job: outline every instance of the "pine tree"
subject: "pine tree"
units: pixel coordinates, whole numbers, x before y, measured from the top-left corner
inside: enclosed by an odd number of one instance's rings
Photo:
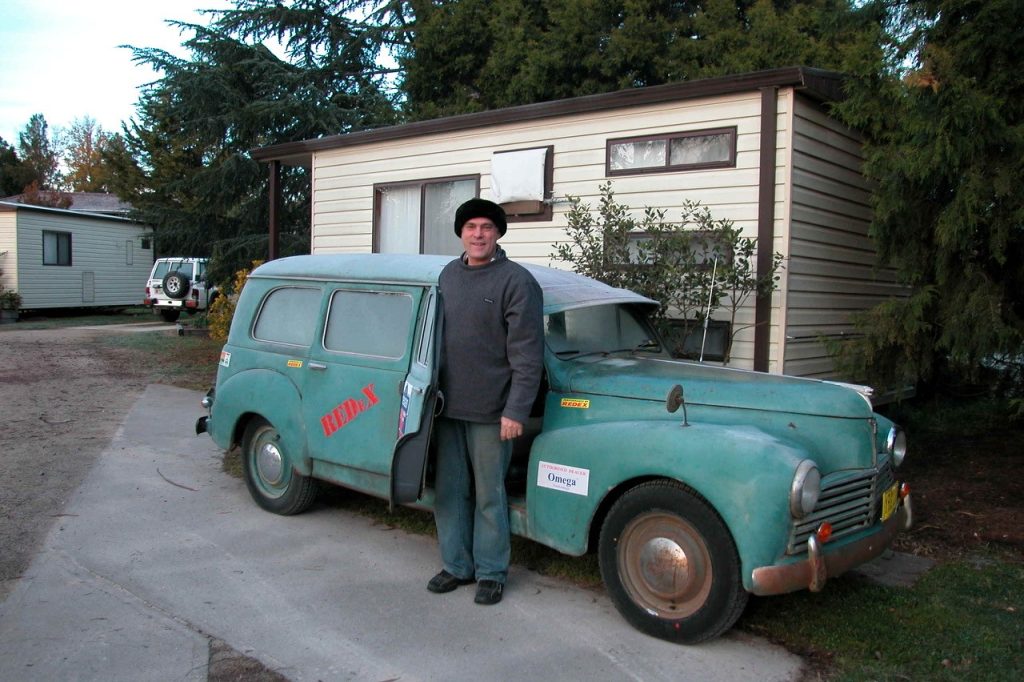
[[[116,183],[117,193],[134,205],[137,219],[154,226],[158,253],[165,255],[215,256],[210,277],[222,280],[254,259],[267,257],[268,171],[248,154],[255,147],[340,133],[395,121],[393,105],[385,95],[373,64],[374,52],[365,48],[360,26],[344,14],[354,4],[308,0],[285,5],[269,0],[244,0],[233,10],[211,13],[211,25],[176,24],[190,37],[182,44],[190,51],[190,59],[181,59],[158,49],[132,48],[136,62],[149,65],[163,76],[141,94],[136,118],[124,131],[123,139],[104,156],[121,177]],[[281,218],[281,251],[285,254],[309,251],[310,180],[304,168],[285,168],[282,175],[284,203]],[[264,43],[281,46],[275,52]]]
[[[19,145],[18,149],[22,160],[32,170],[33,176],[31,180],[37,182],[40,189],[45,190],[54,190],[59,188],[60,180],[58,169],[59,164],[57,154],[51,142],[47,123],[43,114],[38,113],[31,116],[23,131],[19,133]]]
[[[908,299],[889,301],[859,320],[864,337],[843,350],[848,366],[890,386],[925,381],[976,381],[985,369],[1003,369],[1002,376],[1019,389],[1024,387],[1024,201],[1019,182],[1024,175],[1024,67],[1019,28],[1024,12],[1020,0],[877,0],[866,5],[885,29],[886,62],[850,62],[849,99],[838,109],[846,120],[866,133],[866,174],[875,184],[872,232],[885,263],[893,266],[912,292]]]

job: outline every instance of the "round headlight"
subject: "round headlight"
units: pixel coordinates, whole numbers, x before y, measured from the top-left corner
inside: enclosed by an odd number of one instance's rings
[[[894,426],[889,430],[886,440],[886,450],[892,459],[894,467],[899,467],[902,463],[906,455],[907,449],[906,433],[901,429]]]
[[[802,518],[812,512],[819,498],[821,487],[821,476],[816,464],[811,460],[807,459],[800,462],[795,473],[791,488],[790,503],[790,511],[794,518]]]

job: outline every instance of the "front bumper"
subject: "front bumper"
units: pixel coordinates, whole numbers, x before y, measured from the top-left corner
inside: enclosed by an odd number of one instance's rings
[[[752,572],[752,593],[761,596],[777,595],[804,589],[820,591],[829,578],[836,577],[850,569],[876,558],[890,545],[892,540],[900,531],[909,529],[913,523],[911,499],[909,492],[901,501],[897,510],[882,526],[879,531],[860,540],[852,542],[831,553],[825,553],[825,548],[816,535],[808,541],[807,559],[793,563],[755,568]]]

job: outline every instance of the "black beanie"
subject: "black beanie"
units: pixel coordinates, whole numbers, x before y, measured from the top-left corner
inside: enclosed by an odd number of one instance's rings
[[[472,218],[489,218],[498,229],[500,236],[504,236],[507,230],[507,222],[506,215],[501,206],[491,201],[479,198],[473,198],[462,204],[456,211],[454,225],[455,234],[460,237],[463,225]]]

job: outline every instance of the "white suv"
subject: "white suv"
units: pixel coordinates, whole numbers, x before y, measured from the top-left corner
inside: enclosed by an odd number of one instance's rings
[[[190,314],[207,309],[218,294],[217,289],[206,281],[207,258],[194,258],[176,257],[157,259],[154,263],[145,290],[144,305],[158,311],[163,319],[168,322],[175,322],[183,309]]]

